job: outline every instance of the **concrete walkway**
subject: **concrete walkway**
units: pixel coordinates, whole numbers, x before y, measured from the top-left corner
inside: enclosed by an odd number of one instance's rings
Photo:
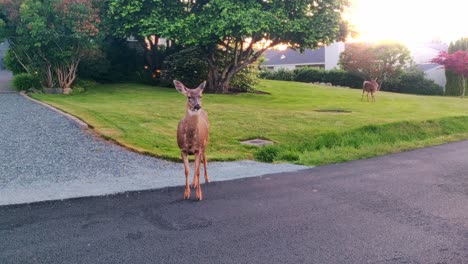
[[[137,154],[102,140],[82,130],[73,122],[64,117],[17,94],[0,94],[0,130],[2,134],[0,138],[0,205],[27,203],[39,201],[111,194],[133,190],[144,190],[184,184],[183,165]],[[256,176],[272,173],[296,171],[307,167],[288,164],[267,164],[250,161],[241,161],[237,162],[210,162],[208,168],[211,181],[217,181]],[[3,82],[3,90],[9,89]]]

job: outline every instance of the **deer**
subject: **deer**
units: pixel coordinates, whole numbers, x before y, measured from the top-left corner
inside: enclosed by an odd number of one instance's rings
[[[372,101],[373,102],[375,102],[375,96],[376,92],[380,90],[380,86],[377,82],[376,79],[372,79],[369,81],[364,81],[363,84],[363,91],[361,99],[362,102],[364,95],[364,93],[367,92],[367,101],[369,101],[369,93],[371,93]]]
[[[180,82],[174,79],[175,88],[187,98],[186,107],[186,113],[184,118],[180,120],[177,130],[177,142],[180,149],[185,171],[185,186],[184,199],[190,199],[191,187],[196,189],[196,199],[200,201],[202,200],[202,192],[200,184],[200,165],[203,161],[204,169],[204,174],[205,184],[209,182],[207,168],[206,149],[208,142],[210,125],[207,113],[202,108],[202,94],[206,84],[206,80],[194,89],[190,89]],[[189,187],[189,155],[194,155],[194,174],[192,183]]]

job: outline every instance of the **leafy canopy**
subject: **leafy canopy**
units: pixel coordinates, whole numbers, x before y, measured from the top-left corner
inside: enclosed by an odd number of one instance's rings
[[[362,43],[355,43],[346,45],[346,50],[340,54],[339,65],[345,70],[365,79],[376,79],[381,83],[400,74],[405,67],[409,65],[411,61],[410,52],[403,44],[397,43],[382,43],[378,44]]]

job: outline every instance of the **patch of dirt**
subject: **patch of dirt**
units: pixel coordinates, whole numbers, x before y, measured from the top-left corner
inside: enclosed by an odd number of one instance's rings
[[[316,110],[313,110],[317,112],[334,113],[351,113],[353,112],[349,110],[337,109],[320,109]]]

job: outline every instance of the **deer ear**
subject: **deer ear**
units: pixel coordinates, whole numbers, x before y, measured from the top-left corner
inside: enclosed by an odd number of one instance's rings
[[[197,88],[197,89],[201,89],[199,90],[203,91],[206,85],[206,81],[202,82]]]
[[[187,91],[186,92],[186,87],[180,82],[176,80],[173,81],[174,84],[176,89],[181,93],[185,95],[186,95]]]

